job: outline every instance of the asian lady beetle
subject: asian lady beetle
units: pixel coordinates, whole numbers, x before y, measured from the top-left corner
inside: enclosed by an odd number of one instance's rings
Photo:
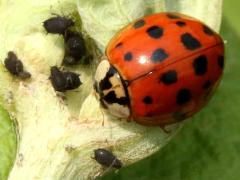
[[[157,125],[161,126],[178,122],[191,116],[197,112],[206,105],[214,91],[218,85],[223,72],[224,64],[224,45],[223,41],[219,35],[206,25],[194,18],[178,13],[158,13],[137,20],[131,23],[121,30],[109,43],[106,52],[96,71],[95,77],[94,88],[103,108],[107,110],[113,115],[117,117],[130,119],[147,126],[153,126]]]

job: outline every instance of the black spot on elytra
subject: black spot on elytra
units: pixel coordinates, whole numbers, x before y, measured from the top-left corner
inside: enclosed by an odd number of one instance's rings
[[[169,85],[174,83],[177,82],[177,72],[174,70],[170,70],[166,72],[161,75],[160,80],[160,81],[166,85]]]
[[[117,98],[117,97],[114,91],[110,91],[108,94],[103,97],[103,98],[106,102],[110,104],[117,103],[121,105],[128,105],[129,103],[129,99],[127,97],[123,97]]]
[[[193,67],[195,71],[195,73],[196,75],[200,76],[204,75],[207,71],[207,67],[208,63],[207,58],[205,55],[202,55],[198,57],[193,61]]]
[[[137,21],[133,24],[134,29],[135,28],[136,29],[141,27],[145,25],[145,21],[142,19],[141,19]]]
[[[168,54],[166,53],[164,49],[158,48],[160,49],[156,49],[152,54],[151,58],[152,62],[156,63],[164,61],[167,57],[168,59]]]
[[[208,26],[204,25],[203,24],[203,29],[204,33],[210,36],[214,35],[214,31],[209,28]]]
[[[167,16],[168,18],[173,19],[180,19],[181,17],[177,15],[170,13],[168,13]]]
[[[148,31],[146,31],[149,36],[155,39],[161,38],[163,34],[163,29],[161,27],[157,26],[151,26],[151,27],[146,30]]]
[[[222,55],[218,57],[218,64],[221,69],[225,68],[224,67],[224,55],[223,57]]]
[[[133,57],[132,53],[131,52],[127,52],[124,56],[124,60],[127,61],[131,61]]]
[[[110,67],[104,78],[105,79],[102,79],[99,83],[99,89],[102,91],[108,89],[109,89],[113,86],[112,85],[110,81],[110,79],[113,75],[114,77],[115,72],[116,73],[118,72],[112,67]]]
[[[211,83],[208,79],[203,85],[203,89],[209,89],[211,85]]]
[[[149,96],[145,96],[142,101],[143,101],[144,104],[152,104],[152,100],[153,101],[151,97]]]
[[[192,96],[190,90],[184,88],[182,89],[181,89],[177,92],[176,101],[178,105],[182,105],[190,101]]]
[[[185,47],[186,49],[190,50],[194,50],[201,47],[201,43],[194,37],[189,33],[185,33],[181,35],[181,41]]]
[[[177,25],[180,27],[182,27],[186,25],[186,23],[182,21],[177,21],[176,24]]]
[[[115,46],[115,48],[119,48],[123,46],[123,44],[124,43],[120,42]]]

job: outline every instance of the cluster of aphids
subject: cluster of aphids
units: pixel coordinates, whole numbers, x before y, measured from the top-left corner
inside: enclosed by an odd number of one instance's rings
[[[63,36],[64,38],[65,51],[65,55],[63,61],[63,65],[74,65],[80,63],[81,59],[83,61],[86,56],[86,52],[87,52],[83,36],[80,32],[75,32],[69,29],[75,24],[73,20],[69,18],[62,16],[56,15],[58,16],[52,17],[43,22],[43,25],[47,32],[53,34],[58,34]]]
[[[47,32],[47,33],[56,34],[62,35],[64,37],[64,41],[65,55],[62,64],[65,65],[73,65],[77,64],[86,57],[86,48],[84,40],[82,34],[79,32],[75,32],[69,29],[71,27],[75,24],[72,19],[57,15],[57,16],[52,17],[43,22],[43,26]],[[61,71],[58,67],[54,66],[50,69],[50,79],[54,89],[57,91],[62,92],[69,90],[76,89],[82,84],[79,77],[79,74],[73,72],[67,71]],[[22,79],[27,79],[31,77],[30,73],[24,70],[23,64],[22,62],[13,51],[9,51],[7,57],[4,62],[5,66],[10,73]]]
[[[74,65],[79,63],[86,55],[86,49],[84,40],[82,34],[79,32],[75,32],[69,29],[70,28],[75,24],[73,20],[69,18],[62,16],[56,15],[58,16],[52,17],[43,22],[43,25],[45,29],[48,33],[62,35],[64,38],[64,43],[65,53],[64,58],[62,64],[65,65]],[[69,72],[60,71],[58,67],[54,66],[55,67],[51,67],[51,74],[50,79],[54,88],[56,91],[63,92],[67,90],[71,90],[77,88],[82,84],[79,77],[79,74],[72,72],[67,71]]]

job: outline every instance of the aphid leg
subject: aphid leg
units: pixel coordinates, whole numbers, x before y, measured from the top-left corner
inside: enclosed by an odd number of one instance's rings
[[[56,96],[60,98],[62,103],[64,104],[64,101],[68,100],[67,99],[66,95],[64,93],[56,91]]]
[[[131,122],[133,119],[133,118],[130,114],[127,118],[127,122]]]
[[[100,109],[102,116],[102,126],[104,126],[105,118],[104,113],[102,109]]]
[[[111,169],[116,161],[116,159],[114,159],[109,167],[103,167],[102,166],[103,170],[100,174],[101,177],[103,175]]]

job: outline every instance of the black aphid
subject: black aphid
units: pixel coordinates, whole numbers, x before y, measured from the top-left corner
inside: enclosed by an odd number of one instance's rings
[[[6,58],[4,62],[5,66],[10,73],[23,79],[26,79],[31,77],[31,74],[28,72],[24,71],[23,65],[21,61],[22,60],[19,60],[14,52],[10,51],[8,53],[8,57]]]
[[[67,90],[70,90],[78,88],[82,83],[80,80],[79,75],[79,74],[72,72],[64,72],[59,70],[58,67],[54,66],[52,67],[51,68],[51,72],[50,79],[53,86],[56,91],[63,92]]]
[[[74,32],[67,30],[64,36],[65,44],[65,56],[63,62],[64,64],[68,65],[72,65],[77,63],[85,56],[87,51],[86,48],[84,39],[82,34],[77,32]]]
[[[64,35],[66,30],[70,27],[74,25],[74,21],[72,19],[57,15],[58,16],[52,17],[43,22],[43,25],[47,32],[50,33],[56,34],[60,34]]]
[[[79,74],[77,74],[73,72],[64,72],[64,77],[65,77],[68,90],[74,89],[77,88],[82,84],[79,77]]]
[[[94,159],[100,164],[106,167],[113,167],[118,169],[122,167],[122,162],[118,159],[117,158],[117,157],[112,154],[113,153],[105,149],[97,149],[95,150],[94,151]]]

